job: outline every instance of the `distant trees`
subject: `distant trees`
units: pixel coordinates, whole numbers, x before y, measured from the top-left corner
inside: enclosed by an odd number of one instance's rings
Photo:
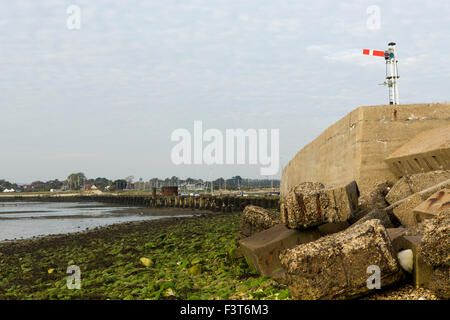
[[[19,188],[17,184],[13,183],[10,182],[3,179],[0,179],[0,192],[2,192],[6,189],[13,189],[15,190]]]
[[[84,186],[86,182],[86,178],[84,174],[84,173],[79,172],[81,173],[73,173],[68,176],[67,181],[69,189],[74,190],[79,190]]]
[[[113,186],[115,190],[122,190],[126,189],[128,183],[127,182],[125,179],[118,179],[113,182]]]
[[[202,179],[196,179],[189,177],[184,180],[175,176],[163,179],[153,178],[146,182],[141,179],[135,183],[132,182],[131,176],[123,179],[118,179],[113,181],[103,177],[98,177],[94,179],[87,179],[84,173],[71,173],[64,182],[57,179],[51,180],[45,182],[41,181],[35,181],[28,185],[19,186],[15,184],[0,178],[0,193],[7,189],[21,190],[29,192],[44,192],[52,190],[78,190],[83,189],[85,185],[95,185],[99,190],[106,191],[123,190],[127,189],[150,190],[154,187],[171,186],[175,186],[186,187],[186,185],[195,185],[195,187],[211,189],[210,181],[206,181]],[[213,181],[213,186],[215,190],[221,189],[234,190],[240,189],[245,190],[259,188],[267,188],[271,187],[278,188],[280,185],[280,180],[264,179],[246,179],[239,176],[234,176],[228,180],[221,177]]]

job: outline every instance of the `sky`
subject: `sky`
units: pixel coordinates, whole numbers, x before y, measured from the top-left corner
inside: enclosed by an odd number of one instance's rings
[[[64,179],[72,172],[84,172],[87,177],[121,178],[132,175],[136,178],[194,177],[208,179],[238,175],[253,178],[280,178],[281,170],[274,176],[260,176],[260,165],[175,165],[171,159],[171,151],[175,144],[170,138],[175,129],[185,128],[192,133],[195,120],[202,121],[204,129],[215,128],[223,132],[227,129],[279,129],[280,168],[284,165],[303,147],[336,121],[358,106],[387,104],[388,88],[377,85],[385,80],[384,58],[362,56],[362,48],[385,50],[390,41],[397,42],[400,74],[399,90],[400,103],[449,102],[450,98],[450,1],[345,1],[327,0],[305,1],[227,0],[105,1],[18,0],[0,2],[0,178],[25,184],[37,180]],[[79,20],[74,20],[74,12],[67,9],[74,5],[79,9]],[[73,21],[79,21],[79,28],[74,27]]]

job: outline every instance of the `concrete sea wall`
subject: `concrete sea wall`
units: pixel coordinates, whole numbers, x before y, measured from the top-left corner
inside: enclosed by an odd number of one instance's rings
[[[432,104],[388,105],[359,107],[351,112],[328,128],[318,137],[299,151],[283,170],[281,185],[281,197],[283,198],[290,188],[302,182],[321,182],[328,185],[340,185],[356,179],[361,192],[367,191],[379,182],[386,181],[394,182],[399,178],[393,174],[384,159],[420,132],[450,124],[450,103],[437,103]]]

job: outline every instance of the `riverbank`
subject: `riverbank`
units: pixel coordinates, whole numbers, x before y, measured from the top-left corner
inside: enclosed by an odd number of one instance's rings
[[[0,243],[0,299],[289,299],[289,291],[268,278],[259,276],[248,267],[244,259],[234,260],[229,257],[233,241],[239,227],[240,213],[205,213],[200,216],[143,221],[113,225],[73,234],[48,236],[41,238]],[[436,299],[428,290],[412,288],[409,284],[366,297],[364,299]],[[81,290],[68,290],[66,281],[68,265],[78,265],[81,270]],[[147,267],[142,263],[141,258],[146,258]]]

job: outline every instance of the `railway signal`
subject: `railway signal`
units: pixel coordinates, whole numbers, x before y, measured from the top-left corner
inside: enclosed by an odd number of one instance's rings
[[[386,81],[381,85],[387,85],[389,89],[389,104],[399,104],[398,81],[399,77],[398,72],[398,62],[396,54],[396,43],[392,42],[388,44],[388,49],[384,51],[365,49],[363,49],[363,54],[373,56],[384,57],[386,62]]]

